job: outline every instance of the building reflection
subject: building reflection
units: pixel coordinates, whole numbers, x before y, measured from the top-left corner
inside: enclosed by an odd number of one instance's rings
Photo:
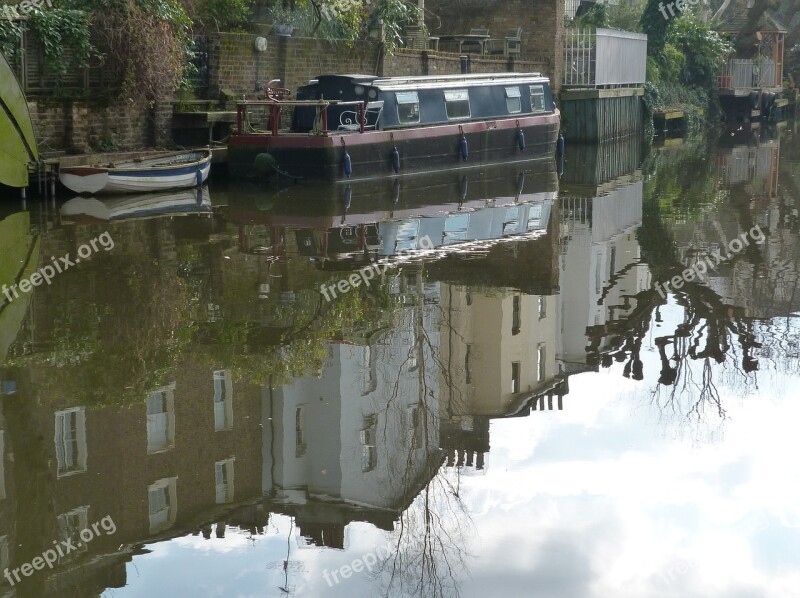
[[[109,226],[118,250],[39,290],[25,303],[5,305],[0,323],[4,366],[0,371],[0,569],[20,567],[52,544],[109,515],[117,533],[97,538],[54,568],[0,589],[11,596],[89,593],[126,585],[126,564],[152,544],[192,533],[213,542],[234,525],[252,535],[264,534],[271,516],[286,515],[297,525],[297,545],[346,549],[347,526],[358,520],[391,531],[439,476],[478,475],[491,466],[491,421],[511,417],[554,417],[569,406],[569,377],[624,361],[624,376],[675,384],[672,351],[702,319],[717,336],[734,335],[753,361],[758,348],[752,319],[797,311],[796,272],[780,265],[797,253],[797,206],[778,191],[776,141],[722,153],[710,172],[721,178],[735,210],[669,212],[652,200],[639,139],[589,149],[580,147],[566,164],[559,190],[553,170],[529,172],[506,169],[475,182],[449,176],[425,183],[437,193],[426,200],[417,184],[351,187],[348,204],[325,196],[325,208],[304,211],[291,202],[239,196],[213,214],[96,224],[78,219],[64,225],[50,214],[22,226],[41,234],[41,255],[63,255]],[[699,251],[725,242],[756,224],[770,234],[764,244],[676,299],[688,312],[684,330],[658,332],[660,372],[646,372],[641,346],[665,302],[651,286],[685,265]],[[392,266],[380,280],[326,303],[318,288],[383,258]],[[680,359],[715,359],[729,351],[725,343],[687,351]],[[434,248],[424,259],[404,255],[425,236]]]

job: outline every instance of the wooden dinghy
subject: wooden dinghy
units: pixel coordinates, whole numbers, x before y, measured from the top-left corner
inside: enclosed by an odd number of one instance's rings
[[[211,150],[199,150],[197,151],[177,153],[148,159],[131,160],[106,165],[66,167],[60,168],[59,177],[62,184],[76,193],[144,193],[202,186],[209,174],[211,161]]]

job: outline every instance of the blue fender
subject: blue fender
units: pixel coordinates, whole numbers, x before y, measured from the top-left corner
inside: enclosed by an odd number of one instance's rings
[[[459,142],[460,150],[461,157],[463,161],[467,161],[469,152],[468,147],[468,143],[466,137],[462,134]]]
[[[400,156],[397,147],[393,147],[391,154],[392,166],[395,173],[400,173]]]
[[[349,184],[348,184],[345,190],[344,197],[344,206],[345,210],[349,209],[351,204],[352,198],[352,190]]]
[[[524,151],[526,143],[525,142],[525,138],[523,130],[520,128],[518,131],[518,146],[520,151]]]
[[[558,156],[563,156],[565,151],[565,141],[563,135],[559,134],[557,142],[556,152]]]
[[[344,173],[349,180],[353,171],[351,158],[348,152],[345,151],[344,156]]]
[[[395,179],[393,183],[392,200],[393,204],[397,204],[400,199],[400,192],[401,188],[399,179]]]

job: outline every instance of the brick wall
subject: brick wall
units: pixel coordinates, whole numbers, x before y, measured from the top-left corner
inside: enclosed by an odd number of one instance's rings
[[[145,107],[128,105],[100,100],[76,100],[38,96],[32,96],[27,100],[38,144],[43,152],[51,149],[82,153],[107,149],[131,150],[158,145],[171,145],[171,105],[169,101],[161,102],[152,112]]]
[[[457,74],[461,73],[461,62],[460,57],[453,54],[443,53],[429,53],[400,50],[392,56],[387,56],[383,62],[383,75],[388,76],[438,75]],[[546,61],[491,59],[478,58],[473,56],[470,60],[470,73],[516,72],[541,72],[546,75],[550,76],[552,66]]]
[[[307,83],[309,79],[324,73],[376,73],[380,50],[377,44],[365,41],[355,43],[352,47],[310,38],[268,36],[267,51],[257,52],[254,46],[255,34],[243,34],[221,33],[209,37],[209,86],[211,94],[227,89],[239,97],[245,95],[252,99],[270,79],[280,79],[283,86],[293,90]]]
[[[507,30],[522,27],[522,59],[551,65],[549,75],[554,89],[558,92],[563,71],[564,0],[477,0],[473,1],[455,0],[427,0],[426,5],[426,25],[433,36],[468,33],[471,28],[488,28],[492,38],[503,39]]]
[[[254,47],[255,34],[220,33],[209,39],[209,87],[211,95],[223,90],[231,92],[237,99],[242,97],[255,98],[269,80],[280,79],[283,86],[293,90],[322,73],[345,73],[378,74],[386,76],[452,74],[460,73],[460,58],[455,54],[418,52],[399,50],[394,55],[384,56],[378,44],[370,41],[358,42],[351,47],[309,38],[282,38],[269,35],[267,51],[257,52]],[[472,56],[470,70],[474,73],[511,71],[520,72],[540,71],[556,80],[556,54],[551,47],[549,52],[527,53],[522,60],[487,59]],[[540,41],[541,36],[537,36],[537,44],[542,47],[547,45]]]

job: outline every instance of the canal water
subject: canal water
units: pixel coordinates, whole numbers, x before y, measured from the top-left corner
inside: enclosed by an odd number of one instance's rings
[[[568,149],[565,163],[506,167],[322,187],[213,180],[206,190],[110,199],[76,198],[0,206],[0,420],[0,596],[617,597],[796,596],[800,578],[800,434],[800,280],[800,146],[791,126],[730,130],[708,139],[644,143],[638,139]]]

